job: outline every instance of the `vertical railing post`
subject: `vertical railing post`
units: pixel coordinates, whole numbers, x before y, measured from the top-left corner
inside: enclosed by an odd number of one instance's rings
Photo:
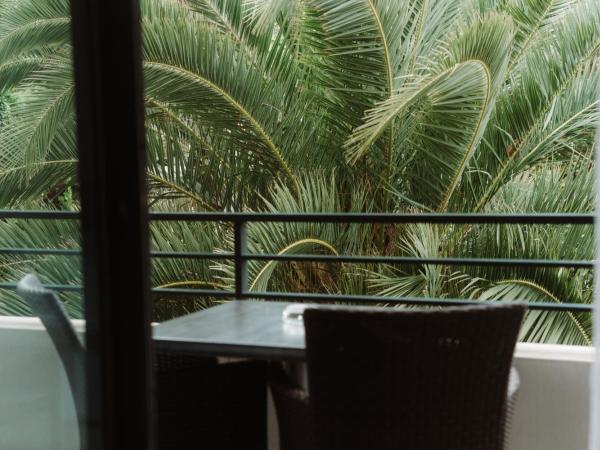
[[[248,281],[247,258],[248,247],[247,246],[247,222],[242,219],[234,222],[234,253],[235,275],[235,291],[237,299],[242,299],[248,296]]]

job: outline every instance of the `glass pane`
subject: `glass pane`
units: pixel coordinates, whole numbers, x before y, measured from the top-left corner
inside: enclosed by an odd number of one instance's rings
[[[72,332],[82,339],[84,331],[84,305],[80,289],[81,281],[80,234],[78,217],[79,199],[77,176],[77,154],[74,103],[75,99],[70,38],[69,0],[2,0],[0,4],[0,209],[7,211],[0,223],[0,279],[2,283],[0,293],[0,398],[0,448],[25,449],[79,449],[79,427],[74,399],[82,407],[83,375],[83,347]],[[14,285],[27,274],[36,274],[49,295],[24,297],[15,291]],[[73,217],[58,219],[50,215],[44,218],[11,217],[10,212],[19,210],[66,211],[73,212]],[[69,321],[59,322],[61,310],[67,314]],[[58,300],[53,309],[53,294]]]
[[[600,21],[600,2],[591,0],[557,2],[541,1],[450,0],[429,2],[394,0],[353,1],[189,0],[181,1],[146,1],[142,7],[150,204],[153,211],[201,212],[340,213],[590,214],[594,208],[594,143],[597,136]],[[404,264],[254,260],[248,263],[248,286],[251,292],[322,293],[381,297],[381,304],[403,306],[402,298],[523,301],[534,303],[590,305],[593,300],[593,276],[589,265],[573,263],[594,259],[594,236],[592,224],[488,225],[278,223],[267,222],[248,225],[248,245],[250,253],[382,256],[412,258]],[[218,258],[198,259],[181,257],[153,258],[152,284],[156,288],[212,289],[230,292],[235,288],[235,261]],[[234,230],[230,223],[170,222],[152,223],[153,251],[215,253],[234,252]],[[591,313],[537,310],[528,312],[519,338],[527,343],[590,346],[592,342]],[[221,301],[214,296],[180,292],[155,294],[155,320],[160,321],[212,306]],[[521,443],[540,433],[550,442],[568,438],[558,412],[534,431],[527,419],[535,398],[519,408]],[[539,362],[533,371],[523,362],[525,400],[547,376]],[[513,259],[522,261],[494,265],[439,262],[449,258]],[[564,266],[523,265],[523,260],[551,260]],[[569,402],[573,411],[587,412],[585,402]],[[564,385],[549,383],[543,395],[555,393]],[[586,430],[579,428],[568,437],[584,441]],[[547,370],[558,379],[561,373],[557,363]],[[584,376],[573,380],[572,385],[587,386]]]

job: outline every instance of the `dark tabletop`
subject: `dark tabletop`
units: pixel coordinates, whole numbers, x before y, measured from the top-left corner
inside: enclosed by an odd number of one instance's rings
[[[304,328],[301,324],[288,324],[283,322],[282,316],[283,310],[291,303],[243,300],[229,302],[157,325],[153,330],[154,340],[158,349],[181,352],[189,352],[208,355],[239,357],[250,357],[269,360],[281,359],[290,360],[302,360],[305,356]]]

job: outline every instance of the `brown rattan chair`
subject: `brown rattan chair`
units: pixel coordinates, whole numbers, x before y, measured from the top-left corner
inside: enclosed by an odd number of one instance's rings
[[[520,304],[506,306],[495,305],[422,311],[372,311],[341,309],[308,309],[304,314],[306,332],[309,396],[298,387],[292,384],[280,367],[272,367],[270,380],[279,422],[281,450],[502,450],[504,446],[506,421],[511,402],[507,397],[509,378],[513,353],[525,308]]]
[[[266,450],[266,365],[258,362],[244,362],[217,364],[216,358],[203,357],[165,352],[158,352],[155,357],[156,401],[155,413],[157,448],[161,450]],[[18,291],[45,326],[65,370],[71,391],[78,420],[81,448],[86,448],[85,420],[85,348],[55,293],[44,288],[35,276],[29,274],[19,282]]]

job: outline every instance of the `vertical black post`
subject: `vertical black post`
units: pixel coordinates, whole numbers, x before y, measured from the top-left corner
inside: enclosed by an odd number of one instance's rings
[[[90,449],[152,449],[151,428],[151,361],[150,344],[148,222],[145,176],[145,145],[141,64],[141,42],[138,0],[72,0],[73,47],[77,102],[78,144],[80,156],[80,179],[82,203],[82,232],[87,330],[88,440]]]
[[[243,221],[236,221],[234,224],[234,239],[235,287],[236,298],[241,299],[247,297],[248,287],[248,278],[247,261],[246,257],[247,253],[247,222]]]

